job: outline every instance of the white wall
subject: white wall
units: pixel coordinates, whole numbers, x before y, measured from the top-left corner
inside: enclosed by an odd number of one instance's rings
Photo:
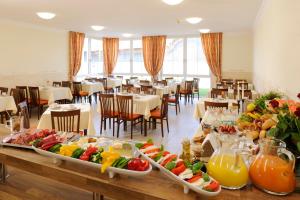
[[[10,21],[0,21],[0,86],[9,87],[9,88],[14,87],[17,85],[29,85],[27,86],[44,85],[48,81],[58,80],[56,81],[67,80],[68,68],[68,35],[67,31],[64,31],[37,27],[33,25],[23,24]]]
[[[300,0],[265,0],[261,8],[254,27],[254,82],[256,87],[259,92],[265,92],[274,89],[285,92],[289,97],[295,99],[298,92],[300,92],[300,33]]]
[[[223,78],[246,79],[249,81],[252,81],[253,54],[253,37],[251,32],[247,32],[243,33],[223,33],[223,47],[222,68],[222,72]]]

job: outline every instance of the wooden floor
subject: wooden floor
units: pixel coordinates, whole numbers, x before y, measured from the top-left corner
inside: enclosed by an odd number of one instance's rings
[[[23,199],[28,200],[92,200],[92,193],[75,188],[56,182],[9,167],[8,170],[9,176],[6,184],[2,185],[0,183],[0,200],[19,200]],[[196,131],[199,125],[199,122],[193,118],[194,105],[190,104],[185,105],[181,104],[181,113],[176,116],[175,108],[170,106],[169,115],[170,131],[167,135],[167,129],[165,129],[165,138],[161,138],[160,124],[157,125],[157,130],[148,130],[148,137],[146,138],[140,135],[139,129],[134,130],[134,140],[144,140],[148,138],[153,138],[154,141],[158,143],[163,143],[167,149],[175,153],[180,153],[181,149],[181,142],[183,138],[191,138]],[[97,134],[100,134],[100,126],[99,115],[96,111],[96,107],[93,103],[93,118]],[[119,138],[129,138],[131,133],[125,133],[122,131]],[[34,116],[31,120],[32,127],[37,125],[37,117]],[[102,134],[108,136],[112,136],[112,131],[107,131]],[[197,99],[193,102],[196,103]]]

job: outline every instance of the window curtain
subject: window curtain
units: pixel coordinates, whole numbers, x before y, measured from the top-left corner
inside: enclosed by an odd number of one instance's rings
[[[143,48],[143,53],[144,65],[147,72],[151,75],[153,80],[157,80],[157,76],[162,67],[164,59],[166,43],[166,36],[145,36],[142,38]]]
[[[111,76],[116,65],[118,57],[119,45],[119,38],[103,38],[103,47],[104,65],[104,72],[106,76]]]
[[[206,57],[206,59],[211,71],[216,77],[218,81],[221,81],[222,75],[222,37],[223,33],[204,33],[206,34],[201,34],[201,40],[204,53]]]
[[[74,76],[76,76],[81,66],[82,52],[84,43],[85,35],[84,33],[74,32],[70,31],[69,34],[69,80],[73,81]]]

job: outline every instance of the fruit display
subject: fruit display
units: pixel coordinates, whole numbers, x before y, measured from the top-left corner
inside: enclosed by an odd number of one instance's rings
[[[151,139],[146,142],[138,143],[135,145],[138,150],[142,156],[148,160],[152,164],[156,167],[160,169],[162,173],[175,180],[181,184],[185,187],[185,192],[188,192],[189,188],[193,190],[204,195],[211,196],[217,195],[221,190],[219,183],[210,177],[205,171],[206,171],[204,163],[199,161],[191,162],[180,159],[178,155],[169,152],[164,150],[163,146],[155,146]]]
[[[120,141],[115,141],[107,138],[87,137],[82,137],[75,141],[67,143],[62,143],[60,139],[54,135],[51,135],[34,144],[34,149],[39,153],[49,156],[57,158],[63,160],[71,161],[79,163],[88,165],[92,163],[96,167],[100,168],[102,173],[107,171],[136,176],[141,175],[145,175],[150,172],[152,168],[147,160],[143,160],[139,158],[133,156],[134,154],[133,149],[131,144],[126,142]],[[131,173],[126,171],[133,171],[137,173]]]

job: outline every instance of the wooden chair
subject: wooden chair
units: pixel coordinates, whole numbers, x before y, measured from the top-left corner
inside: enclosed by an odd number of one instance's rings
[[[152,111],[150,117],[149,122],[151,122],[151,120],[160,120],[161,128],[162,137],[164,137],[164,132],[163,123],[165,119],[167,126],[168,133],[169,131],[168,114],[168,100],[169,96],[168,94],[164,94],[162,98],[161,108],[156,110]],[[147,136],[147,132],[145,130],[145,136]],[[145,128],[147,127],[145,124]]]
[[[54,86],[52,87],[61,87],[62,83],[60,82],[56,82],[54,81],[52,85]]]
[[[166,77],[165,80],[168,81],[169,80],[173,80],[175,78],[171,77]]]
[[[244,98],[247,97],[245,98],[252,99],[252,91],[250,90],[244,90]],[[242,99],[242,90],[239,90],[239,95],[238,99]],[[238,90],[234,90],[234,97],[237,98]]]
[[[167,81],[166,80],[163,80],[159,81],[155,81],[156,84],[158,84],[162,85],[167,86]]]
[[[33,108],[37,107],[38,111],[38,120],[43,111],[43,107],[46,105],[48,105],[48,100],[41,99],[40,96],[39,88],[37,87],[29,87],[30,100],[29,101],[29,110],[30,116],[31,118],[31,113]]]
[[[168,98],[168,104],[172,106],[175,106],[176,108],[176,116],[178,112],[177,111],[178,109],[180,113],[180,105],[179,101],[180,89],[180,85],[177,85],[176,92],[173,99],[172,97],[170,98]]]
[[[26,101],[29,106],[29,98],[27,86],[16,86],[17,89],[19,89],[20,102]]]
[[[247,83],[247,80],[245,79],[236,79],[235,82],[236,83],[240,82]]]
[[[74,97],[78,100],[79,98],[81,103],[82,102],[82,98],[84,98],[86,102],[88,99],[89,93],[85,91],[82,90],[82,86],[81,82],[73,82],[73,97]]]
[[[195,94],[196,95],[197,95],[199,101],[200,94],[198,93],[200,92],[199,89],[199,78],[193,78],[193,99]]]
[[[62,81],[61,84],[62,87],[70,87],[68,88],[72,89],[72,85],[71,81]]]
[[[129,93],[133,90],[134,86],[131,84],[122,84],[122,92],[128,92]]]
[[[115,128],[116,127],[114,126],[117,121],[118,120],[114,120],[118,118],[118,113],[115,108],[114,94],[101,94],[100,93],[99,98],[101,113],[101,119],[100,130],[100,134],[102,134],[103,124],[104,122],[104,130],[106,130],[106,121],[108,118],[109,122],[109,128],[111,128],[111,118],[113,121],[113,135],[114,137]]]
[[[113,88],[108,86],[107,79],[108,78],[101,78],[100,80],[102,83],[106,94],[107,93],[113,93],[114,92]]]
[[[153,86],[147,85],[141,85],[141,92],[145,93],[143,94],[147,94],[151,95],[155,93]]]
[[[76,110],[66,111],[51,111],[51,115],[52,129],[59,131],[68,132],[74,132],[79,133],[80,131],[80,109]],[[77,117],[77,121],[75,121],[76,119]]]
[[[127,123],[128,121],[131,122],[131,140],[133,137],[133,126],[134,126],[139,123],[141,123],[141,135],[143,132],[143,119],[144,121],[143,115],[133,113],[133,96],[125,96],[117,95],[118,114],[117,122],[118,126],[117,131],[117,137],[119,137],[119,131],[121,122],[122,123],[124,123],[124,129],[126,130]]]
[[[208,107],[213,108],[224,108],[228,109],[228,102],[225,103],[221,102],[212,102],[206,101],[204,102],[205,108],[206,111]]]
[[[238,89],[238,84],[240,88],[240,90],[243,86],[245,90],[248,90],[248,83],[245,83],[239,82],[239,84],[235,83],[232,88],[234,89]]]
[[[140,80],[140,85],[150,85],[150,81],[146,80]]]
[[[229,82],[233,83],[235,81],[232,79],[222,79],[221,82],[224,82],[231,83]]]
[[[185,104],[191,100],[192,104],[193,102],[193,83],[195,82],[191,81],[185,81],[185,87],[184,89],[180,89],[180,98],[182,94],[183,96],[184,94],[185,100]]]
[[[4,87],[0,87],[0,95],[6,93],[4,94],[8,94],[8,88]]]
[[[211,98],[218,98],[218,96],[222,96],[222,98],[225,98],[228,94],[228,89],[223,89],[213,88],[211,91]]]

